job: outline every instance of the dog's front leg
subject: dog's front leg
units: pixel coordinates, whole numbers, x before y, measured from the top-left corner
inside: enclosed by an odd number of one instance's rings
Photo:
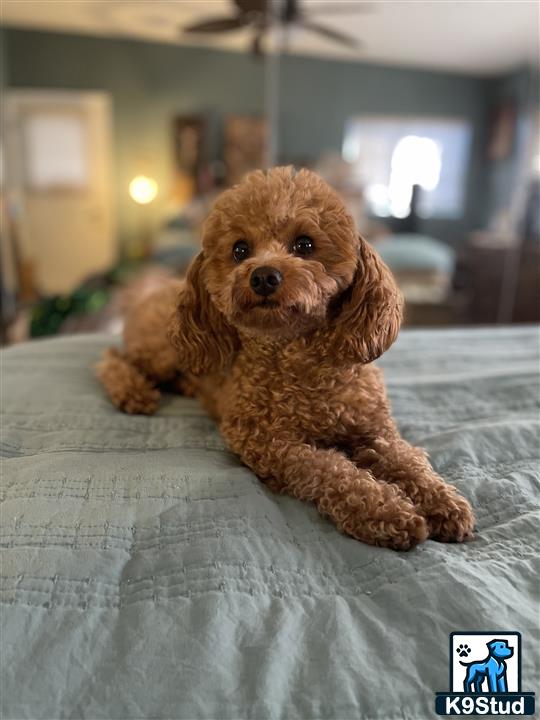
[[[387,430],[366,444],[354,448],[351,455],[352,459],[359,467],[369,469],[377,479],[398,485],[414,504],[419,514],[427,519],[430,537],[442,541],[463,541],[472,538],[475,519],[470,505],[466,499],[461,496],[453,486],[448,484],[433,470],[424,451],[411,445],[401,438],[396,429]]]
[[[473,687],[473,683],[474,677],[471,673],[469,667],[467,670],[467,674],[464,683],[464,692],[469,694],[473,692],[473,689],[475,690],[476,690],[476,686]]]
[[[239,431],[239,424],[233,425],[224,422],[221,430],[233,449],[245,464],[249,467],[275,491],[308,501],[313,501],[322,514],[330,517],[341,531],[357,539],[370,544],[405,550],[426,539],[428,534],[426,522],[416,511],[413,505],[395,485],[379,482],[366,470],[359,469],[345,455],[338,451],[318,448],[310,444],[284,437],[272,438],[272,430],[259,428],[250,434]]]

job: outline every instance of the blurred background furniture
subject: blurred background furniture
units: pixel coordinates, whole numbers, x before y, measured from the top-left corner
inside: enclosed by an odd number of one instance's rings
[[[103,0],[78,0],[49,2],[4,0],[0,27],[2,115],[0,330],[3,343],[39,334],[96,326],[119,329],[122,317],[114,298],[157,267],[180,275],[199,246],[202,223],[217,194],[249,170],[275,161],[313,168],[339,191],[363,234],[385,254],[407,297],[407,322],[411,325],[526,322],[538,320],[537,301],[540,198],[540,97],[537,30],[540,9],[532,3],[425,3],[412,12],[406,3],[299,0],[201,0],[179,3]]]
[[[517,246],[506,243],[501,238],[489,233],[476,233],[471,235],[463,251],[463,259],[468,277],[469,302],[466,316],[470,322],[480,324],[489,324],[501,322],[514,322],[519,323],[540,322],[540,244],[524,243]]]
[[[408,326],[440,326],[463,322],[463,292],[459,292],[454,285],[456,266],[456,253],[449,245],[428,236],[404,233],[404,234],[386,236],[373,244],[394,274],[403,293],[406,305],[405,322]]]

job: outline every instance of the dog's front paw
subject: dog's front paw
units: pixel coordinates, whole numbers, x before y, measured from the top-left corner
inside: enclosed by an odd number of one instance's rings
[[[475,519],[473,511],[468,501],[457,493],[454,488],[450,488],[442,494],[437,505],[431,509],[427,517],[430,538],[443,542],[464,542],[473,538],[474,534]]]
[[[134,388],[132,393],[127,397],[122,399],[118,406],[125,412],[129,414],[134,414],[151,415],[155,413],[159,405],[161,394],[158,390],[150,387],[144,387],[142,388]]]
[[[337,524],[343,532],[357,539],[372,545],[403,551],[407,551],[428,538],[429,529],[425,519],[416,512],[414,506],[406,500],[395,500],[391,509],[387,508],[367,518],[363,513],[351,513]]]
[[[429,535],[429,528],[424,518],[416,514],[405,517],[399,517],[395,521],[391,522],[384,528],[385,532],[385,536],[375,543],[376,544],[396,550],[406,551],[425,541]]]

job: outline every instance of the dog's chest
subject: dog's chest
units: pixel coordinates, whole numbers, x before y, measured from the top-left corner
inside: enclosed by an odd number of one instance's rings
[[[239,419],[244,418],[275,429],[295,430],[314,438],[338,438],[349,434],[352,427],[356,427],[367,419],[381,399],[381,385],[378,370],[372,366],[337,367],[316,358],[300,361],[293,356],[276,356],[256,359],[240,356],[232,369],[227,381],[220,390],[220,416],[234,416]]]

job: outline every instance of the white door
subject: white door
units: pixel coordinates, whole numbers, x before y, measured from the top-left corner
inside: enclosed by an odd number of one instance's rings
[[[90,274],[109,268],[117,256],[112,207],[111,180],[111,111],[109,97],[104,93],[45,90],[15,90],[6,93],[5,114],[6,182],[11,213],[16,229],[20,260],[31,268],[35,285],[41,293],[69,293]]]

